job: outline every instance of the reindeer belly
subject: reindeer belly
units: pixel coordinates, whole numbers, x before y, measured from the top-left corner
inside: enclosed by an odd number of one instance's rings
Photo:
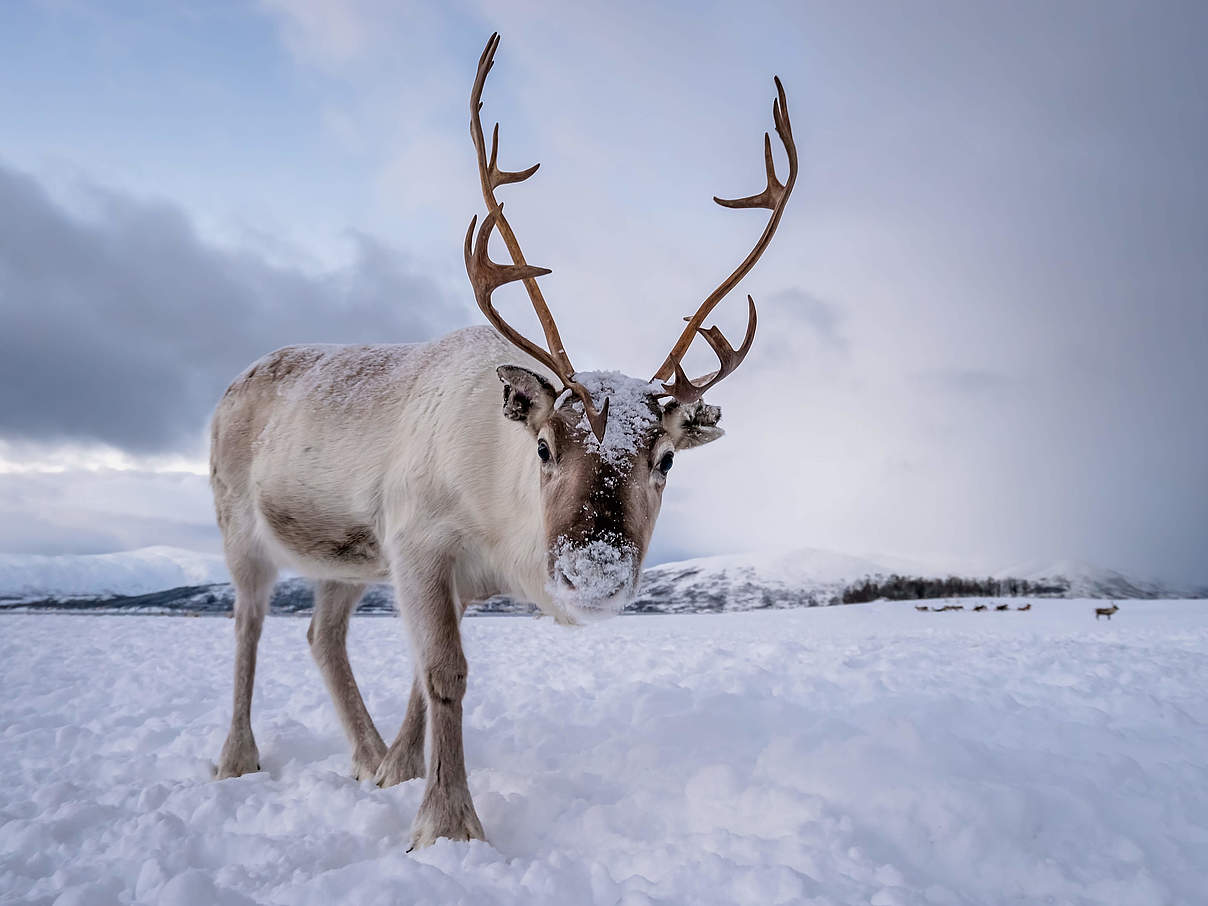
[[[347,512],[347,508],[327,505],[322,501],[298,495],[262,493],[258,495],[256,504],[261,523],[272,544],[289,564],[303,574],[318,578],[339,578],[368,581],[378,580],[387,577],[387,567],[376,530],[365,516]]]

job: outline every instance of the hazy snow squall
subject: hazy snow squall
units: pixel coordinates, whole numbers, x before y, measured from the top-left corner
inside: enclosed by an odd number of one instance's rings
[[[220,783],[209,780],[230,716],[232,625],[230,620],[19,615],[0,618],[0,902],[39,904],[454,904],[1091,904],[1197,904],[1208,894],[1208,605],[1199,601],[1126,602],[1112,622],[1094,621],[1092,601],[1053,600],[1024,613],[918,613],[906,603],[711,616],[625,617],[577,631],[530,619],[482,618],[463,624],[470,674],[465,723],[469,783],[491,844],[441,841],[427,850],[405,853],[423,781],[383,790],[350,779],[348,749],[306,644],[304,619],[269,618],[261,645],[253,719],[265,771]],[[350,651],[362,690],[384,736],[392,739],[405,708],[412,668],[400,623],[389,619],[357,619],[351,624]]]

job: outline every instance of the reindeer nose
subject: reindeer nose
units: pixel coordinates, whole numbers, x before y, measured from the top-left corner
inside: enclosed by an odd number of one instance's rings
[[[583,547],[565,547],[556,558],[552,572],[557,590],[585,601],[602,601],[614,597],[632,582],[634,573],[633,558],[626,552],[611,547],[602,551],[599,544]]]
[[[570,593],[577,593],[585,598],[600,599],[608,598],[619,592],[629,579],[628,570],[622,571],[597,564],[581,564],[578,570],[567,571],[560,568],[556,570],[557,582],[561,590]]]

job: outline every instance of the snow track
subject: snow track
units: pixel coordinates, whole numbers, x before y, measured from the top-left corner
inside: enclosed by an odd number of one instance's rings
[[[906,603],[710,616],[627,617],[576,631],[520,618],[481,618],[463,624],[471,673],[464,717],[471,790],[491,844],[442,842],[405,854],[422,780],[383,790],[350,779],[348,749],[305,642],[305,620],[270,617],[264,629],[253,718],[265,772],[217,783],[208,779],[229,719],[232,623],[223,619],[12,615],[0,618],[0,902],[69,905],[144,903],[185,906],[232,904],[761,904],[1197,904],[1208,887],[1208,602],[1126,602],[1112,622],[1094,621],[1091,601],[1040,601],[1029,613],[919,613]],[[392,619],[354,619],[349,637],[354,670],[384,737],[392,738],[405,709],[411,669],[400,625]]]

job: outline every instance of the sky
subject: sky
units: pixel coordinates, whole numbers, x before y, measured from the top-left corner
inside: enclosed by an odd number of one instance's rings
[[[208,414],[230,380],[262,353],[293,342],[412,342],[481,322],[464,271],[460,242],[471,216],[483,213],[466,121],[477,56],[492,30],[504,37],[485,94],[484,125],[500,120],[502,167],[543,166],[533,179],[500,191],[529,261],[554,270],[541,281],[576,367],[652,375],[687,316],[753,246],[767,214],[721,209],[710,200],[762,189],[761,132],[771,128],[772,75],[782,77],[801,160],[799,180],[772,246],[715,317],[738,340],[749,291],[760,308],[760,331],[746,364],[708,395],[722,409],[726,438],[678,459],[648,562],[734,551],[812,547],[978,570],[1070,558],[1176,582],[1208,582],[1208,101],[1208,7],[1198,3],[432,3],[314,0],[182,4],[14,0],[0,5],[0,479],[0,553],[95,553],[158,544],[219,550],[205,473]],[[523,290],[509,286],[495,295],[514,323],[536,330]],[[688,363],[707,372],[710,353],[699,342]]]

